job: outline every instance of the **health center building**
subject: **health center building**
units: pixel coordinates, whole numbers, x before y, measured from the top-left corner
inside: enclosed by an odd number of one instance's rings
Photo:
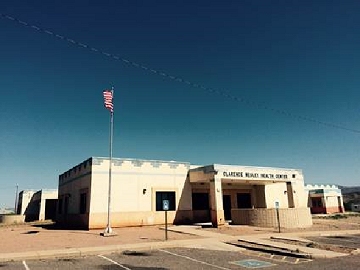
[[[236,225],[248,225],[264,227],[278,227],[276,211],[279,212],[280,227],[291,228],[308,227],[312,225],[310,210],[307,205],[308,195],[304,188],[304,181],[302,171],[295,169],[212,164],[205,166],[196,166],[186,162],[112,158],[111,196],[110,213],[112,227],[139,226],[164,224],[164,200],[167,204],[168,222],[174,224],[190,224],[206,222],[211,222],[215,226],[220,226],[228,223]],[[109,180],[109,158],[91,157],[59,176],[57,222],[65,227],[76,227],[86,229],[105,228],[107,224]]]

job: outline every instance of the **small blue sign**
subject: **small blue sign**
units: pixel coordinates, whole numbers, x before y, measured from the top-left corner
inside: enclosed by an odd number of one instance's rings
[[[169,209],[169,200],[164,200],[162,201],[163,203],[163,209],[164,211],[168,211]]]
[[[279,201],[275,201],[275,208],[278,209],[279,209],[280,204]]]
[[[268,262],[262,261],[261,261],[253,259],[248,259],[244,260],[231,262],[230,263],[234,264],[247,268],[260,268],[273,266],[276,265]]]

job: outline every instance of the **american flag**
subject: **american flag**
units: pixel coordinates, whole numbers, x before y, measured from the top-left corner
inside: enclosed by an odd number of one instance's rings
[[[104,90],[103,93],[104,100],[104,104],[105,108],[106,108],[111,112],[113,112],[113,91],[111,90]]]

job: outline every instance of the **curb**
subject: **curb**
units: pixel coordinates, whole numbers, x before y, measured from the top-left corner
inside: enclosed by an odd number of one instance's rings
[[[129,250],[133,251],[156,250],[154,249],[165,248],[180,247],[189,245],[194,243],[194,239],[186,239],[184,240],[177,240],[158,242],[138,243],[134,244],[114,245],[105,246],[87,247],[75,248],[63,249],[51,250],[33,251],[14,253],[4,253],[0,254],[0,263],[4,262],[17,261],[27,260],[48,259],[62,258],[79,257],[91,255],[106,254],[117,252],[121,252]],[[201,241],[201,239],[196,239],[197,242]]]

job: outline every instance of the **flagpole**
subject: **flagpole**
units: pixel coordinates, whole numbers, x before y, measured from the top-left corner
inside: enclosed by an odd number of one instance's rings
[[[108,194],[108,205],[107,222],[107,226],[104,231],[103,236],[107,236],[112,235],[111,220],[111,194],[112,174],[112,165],[113,145],[113,117],[114,115],[113,110],[110,110],[110,120],[109,149],[109,167]],[[114,88],[112,86],[111,93],[113,99],[114,92]]]

